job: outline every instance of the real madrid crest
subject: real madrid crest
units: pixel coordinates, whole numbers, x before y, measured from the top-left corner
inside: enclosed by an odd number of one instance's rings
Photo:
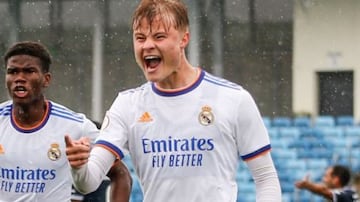
[[[201,124],[205,126],[207,126],[213,123],[214,121],[214,116],[212,112],[210,111],[212,110],[211,107],[207,106],[203,106],[205,107],[202,107],[202,111],[200,113],[198,118],[200,123]]]
[[[54,143],[50,145],[50,149],[48,151],[48,156],[50,160],[54,161],[58,160],[61,156],[61,152],[59,146],[59,144],[58,143]]]

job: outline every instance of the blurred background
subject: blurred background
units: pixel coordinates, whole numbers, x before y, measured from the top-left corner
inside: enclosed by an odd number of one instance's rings
[[[281,180],[285,194],[284,201],[317,201],[315,196],[302,194],[292,186],[294,178],[300,176],[287,172],[295,170],[302,175],[309,171],[314,162],[326,162],[315,166],[315,170],[322,171],[327,165],[340,162],[348,165],[357,171],[360,167],[356,160],[360,158],[356,148],[360,135],[358,122],[360,118],[360,61],[358,57],[360,53],[360,1],[355,0],[185,0],[189,10],[191,39],[187,52],[190,62],[214,74],[240,84],[253,95],[263,116],[271,137],[276,165],[279,170],[284,168]],[[132,46],[131,15],[140,0],[0,0],[0,52],[2,56],[9,45],[17,41],[28,40],[40,41],[48,47],[53,57],[53,64],[51,68],[53,75],[52,85],[46,92],[48,98],[85,114],[93,120],[100,121],[119,91],[141,85],[145,80],[134,59]],[[255,201],[244,196],[254,187],[247,189],[248,175],[240,165],[239,178],[240,190],[239,201]],[[0,100],[4,101],[9,98],[3,85],[0,92]],[[305,156],[308,150],[324,156]],[[0,83],[4,83],[4,66],[1,70]],[[320,180],[321,173],[316,173],[314,179]],[[305,142],[310,144],[297,144],[297,142]]]
[[[134,59],[132,46],[131,15],[140,0],[5,0],[0,0],[0,18],[2,22],[0,28],[0,53],[4,53],[7,47],[15,41],[24,40],[33,40],[40,41],[48,46],[53,56],[54,63],[51,69],[54,77],[53,84],[48,90],[47,94],[49,98],[86,114],[93,119],[101,121],[105,111],[110,105],[119,91],[137,86],[145,81],[143,76]],[[202,67],[208,71],[243,85],[253,94],[263,114],[268,115],[292,115],[291,87],[293,28],[294,2],[287,0],[263,0],[259,1],[239,0],[205,0],[197,1],[185,0],[189,9],[191,25],[191,42],[187,50],[189,59],[193,65]],[[7,97],[7,91],[0,91],[0,99],[4,101]],[[4,79],[2,75],[0,82]]]

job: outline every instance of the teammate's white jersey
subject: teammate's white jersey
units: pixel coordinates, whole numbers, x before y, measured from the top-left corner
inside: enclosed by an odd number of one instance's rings
[[[251,95],[240,86],[202,71],[197,81],[187,88],[177,91],[169,91],[159,90],[154,84],[149,82],[136,89],[128,90],[120,93],[107,113],[104,120],[100,136],[95,143],[106,148],[121,158],[129,152],[144,192],[144,201],[170,201],[203,202],[213,201],[220,202],[236,201],[237,197],[236,170],[240,159],[248,160],[270,150],[269,138],[258,109]]]
[[[66,156],[64,136],[67,134],[74,139],[78,139],[83,136],[87,136],[94,140],[98,135],[98,130],[94,124],[82,114],[76,113],[61,105],[48,101],[46,114],[40,124],[32,128],[21,128],[15,121],[12,114],[12,101],[8,101],[0,104],[0,201],[3,202],[51,202],[66,202],[70,201],[72,180],[71,175],[71,169]]]

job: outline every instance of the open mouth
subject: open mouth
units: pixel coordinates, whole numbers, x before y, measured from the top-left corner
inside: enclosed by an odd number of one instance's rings
[[[158,56],[148,56],[144,57],[144,62],[145,60],[146,67],[150,68],[154,68],[161,62],[161,58]]]
[[[22,97],[26,95],[27,91],[27,89],[23,86],[16,86],[13,91],[14,91],[14,94],[19,97]]]

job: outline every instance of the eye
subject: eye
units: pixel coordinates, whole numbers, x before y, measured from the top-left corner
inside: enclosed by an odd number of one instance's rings
[[[29,69],[24,69],[23,72],[27,74],[31,74],[36,72],[36,70],[32,68],[27,68]]]
[[[17,73],[17,70],[16,69],[8,68],[6,72],[7,74],[12,75]]]
[[[155,37],[158,41],[159,40],[166,38],[166,35],[164,34],[159,34],[155,35]]]
[[[135,35],[135,37],[134,37],[136,41],[141,42],[145,41],[146,38],[142,35]]]

